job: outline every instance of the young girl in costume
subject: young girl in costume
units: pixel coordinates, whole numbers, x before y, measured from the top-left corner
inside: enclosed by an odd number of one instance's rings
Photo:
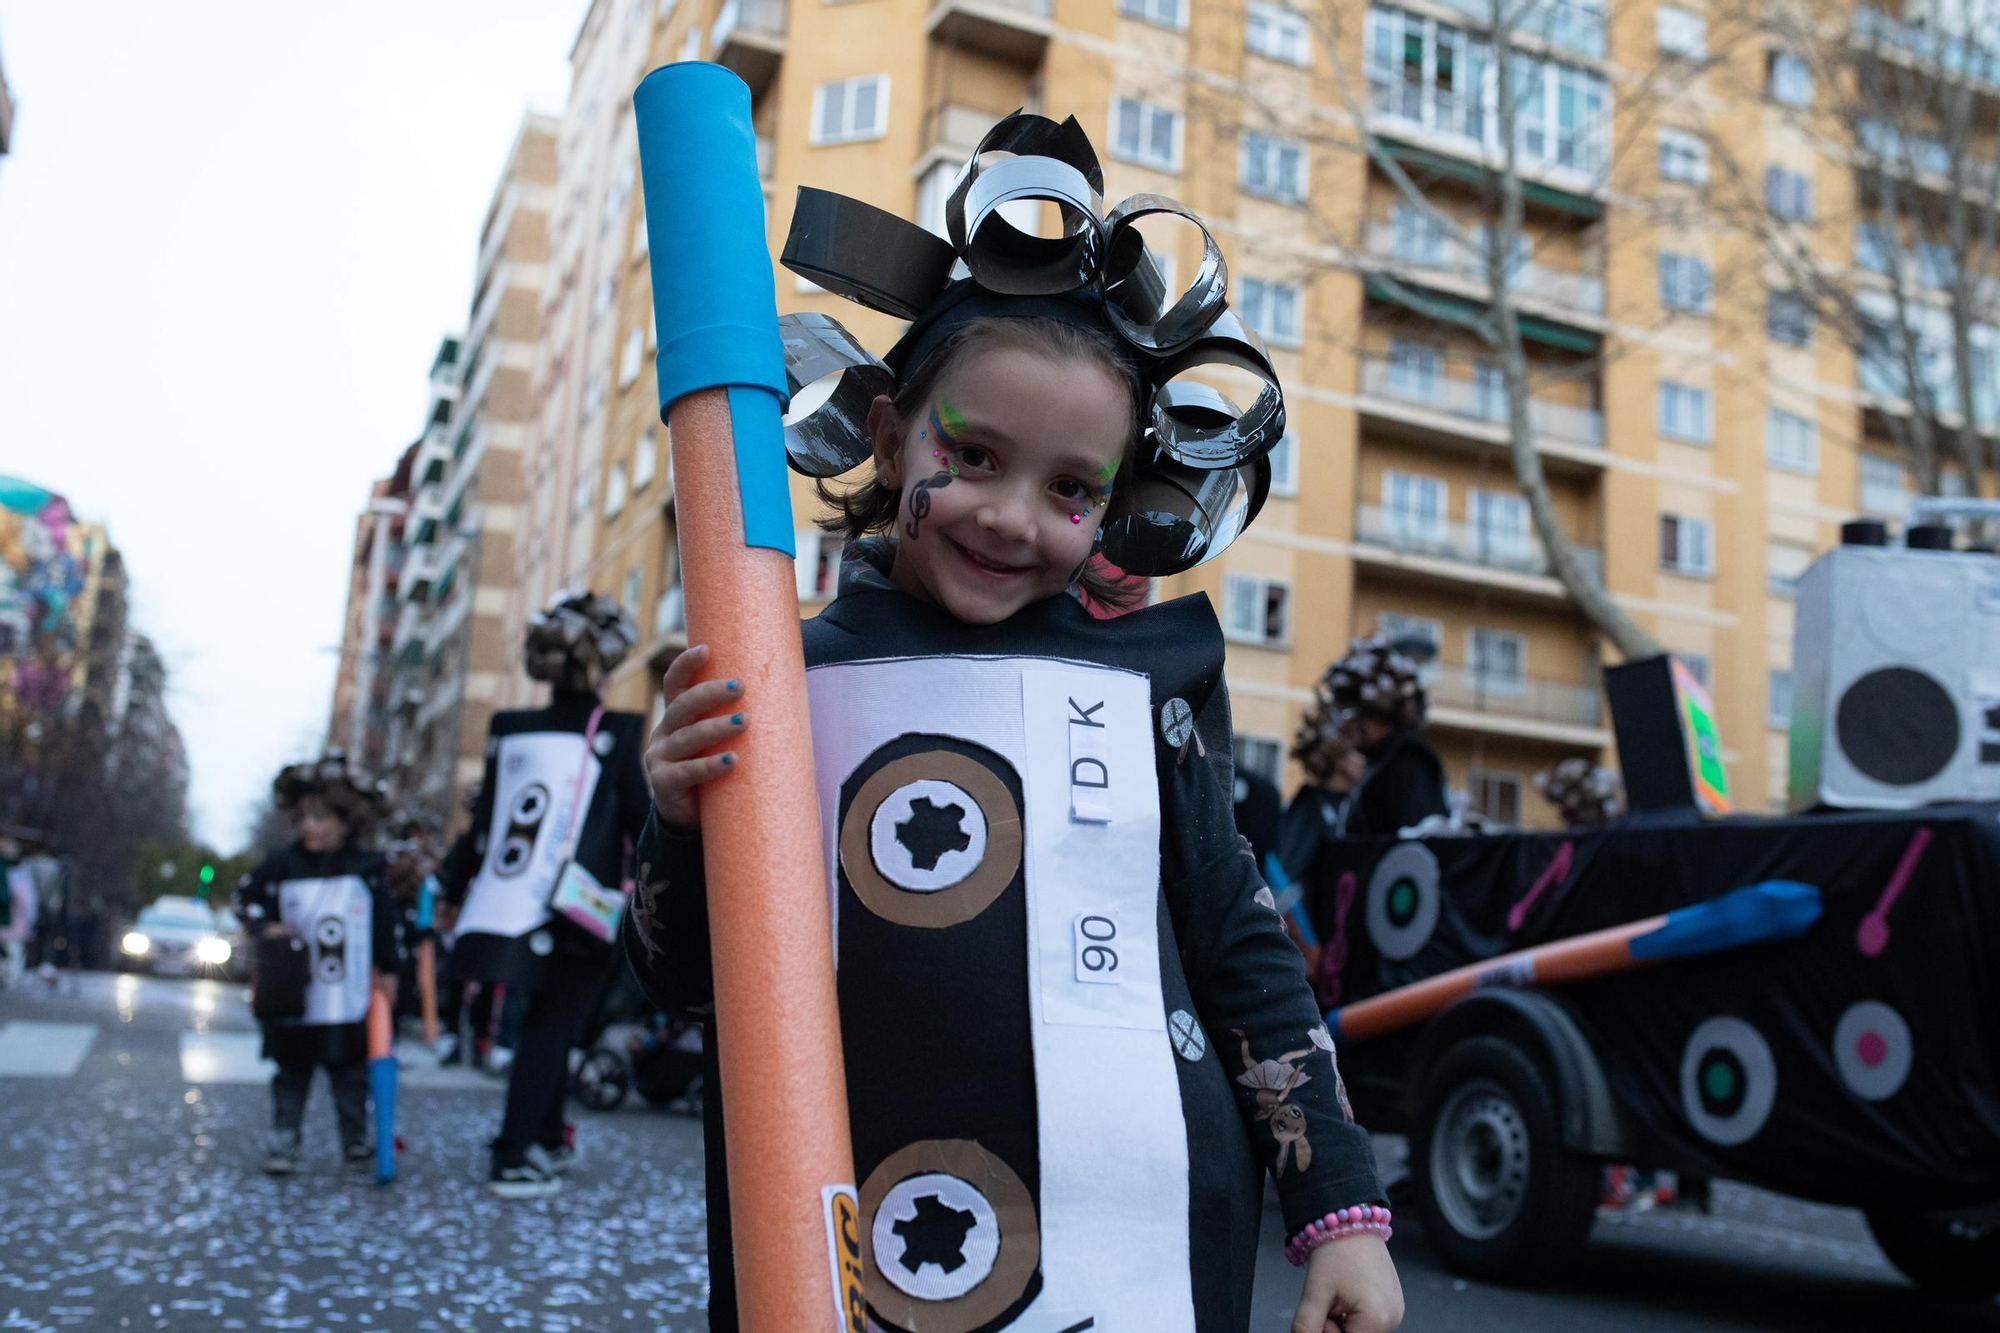
[[[1018,158],[961,178],[942,264],[965,257],[971,280],[809,265],[815,281],[915,319],[884,365],[822,316],[781,320],[796,381],[809,381],[839,347],[853,382],[879,385],[872,399],[845,384],[787,439],[796,467],[823,477],[870,460],[873,478],[837,493],[830,528],[852,541],[837,599],[803,628],[871,1326],[905,1333],[1234,1331],[1247,1327],[1266,1172],[1276,1181],[1294,1261],[1307,1269],[1295,1329],[1385,1333],[1402,1319],[1382,1191],[1303,969],[1231,816],[1231,736],[1219,625],[1200,595],[1100,621],[1077,594],[1115,602],[1121,585],[1090,563],[1098,553],[1125,573],[1174,573],[1221,549],[1256,510],[1283,419],[1275,378],[1253,336],[1223,308],[1220,257],[1211,243],[1194,291],[1164,311],[1158,267],[1115,212],[1095,247],[1083,247],[1069,288],[1021,296],[1060,264],[1044,241],[1040,278],[1011,263],[992,207],[1015,163],[1091,187],[1101,191],[1101,175],[1076,124],[1013,116],[982,145]],[[656,809],[639,844],[640,872],[625,952],[671,1016],[707,1015],[711,1329],[736,1327],[720,1105],[770,1091],[718,1087],[710,964],[700,839],[729,833],[700,823],[699,786],[729,771],[754,707],[727,662],[694,645],[665,673],[665,708],[646,755]],[[868,243],[842,252],[841,222],[863,206],[803,191],[793,227],[856,266],[937,243],[868,210]],[[1171,383],[1177,358],[1204,355],[1266,383],[1247,413],[1215,392]]]
[[[627,851],[642,826],[649,803],[640,763],[645,719],[634,713],[607,711],[598,692],[636,640],[635,626],[614,600],[588,593],[565,593],[530,621],[526,642],[527,674],[552,685],[551,700],[543,709],[497,712],[491,720],[484,773],[468,827],[439,865],[438,882],[447,901],[459,904],[451,953],[451,984],[505,985],[508,997],[527,996],[509,1074],[503,1122],[492,1147],[488,1189],[501,1198],[528,1198],[554,1193],[574,1157],[563,1114],[571,1046],[608,986],[615,962],[607,916],[602,937],[552,898],[561,883],[590,885],[589,898],[600,905],[621,903]]]
[[[315,1068],[326,1068],[335,1106],[344,1156],[349,1165],[366,1165],[375,1159],[367,1140],[368,1054],[365,1023],[372,990],[383,991],[393,1008],[402,950],[396,911],[385,881],[383,856],[362,846],[368,831],[382,813],[382,788],[349,764],[341,750],[329,750],[319,761],[286,767],[274,781],[274,801],[292,819],[298,840],[269,856],[240,882],[234,898],[237,912],[252,937],[292,937],[304,948],[308,969],[302,1014],[264,1023],[263,1055],[278,1064],[272,1080],[274,1118],[265,1171],[278,1176],[296,1171],[301,1148],[301,1126]]]

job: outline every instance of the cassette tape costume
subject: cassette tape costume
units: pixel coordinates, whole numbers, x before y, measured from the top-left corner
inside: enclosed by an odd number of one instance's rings
[[[494,1191],[512,1196],[551,1192],[555,1182],[546,1169],[526,1163],[533,1147],[559,1162],[567,1155],[562,1110],[568,1046],[607,985],[614,954],[609,942],[624,901],[627,851],[637,836],[649,804],[640,763],[645,721],[638,714],[606,711],[596,691],[636,641],[635,627],[619,606],[605,596],[566,593],[530,621],[526,643],[527,674],[553,685],[552,701],[542,709],[498,712],[491,719],[485,769],[468,827],[438,867],[439,886],[447,901],[460,904],[451,956],[453,984],[474,980],[524,988],[529,1001],[510,1075],[504,1125],[495,1146]]]
[[[932,541],[930,496],[989,464],[945,397],[920,427],[938,465],[849,553],[837,597],[803,632],[870,1326],[902,1333],[1229,1330],[1247,1327],[1265,1172],[1275,1179],[1299,1263],[1322,1240],[1388,1229],[1367,1135],[1354,1121],[1306,974],[1232,816],[1231,734],[1220,629],[1206,598],[1192,597],[1101,621],[1074,595],[1041,596],[993,623],[971,623],[939,599],[914,595],[896,573],[898,542]],[[823,315],[780,319],[794,389],[838,375],[824,406],[786,428],[792,465],[811,476],[838,477],[871,457],[871,416],[976,322],[1018,318],[1095,330],[1116,339],[1137,395],[1138,437],[1104,490],[1077,489],[1071,524],[1103,505],[1098,552],[1120,571],[1163,576],[1212,558],[1253,519],[1269,486],[1268,451],[1284,433],[1283,395],[1257,337],[1226,308],[1226,269],[1205,227],[1171,201],[1142,195],[1103,215],[1098,163],[1077,123],[1016,114],[993,128],[951,194],[949,243],[857,201],[802,190],[784,262],[826,288],[915,322],[883,361]],[[655,810],[643,837],[624,952],[658,1004],[710,1025],[706,1098],[712,1329],[736,1326],[721,1104],[780,1090],[719,1088],[710,962],[701,832],[665,824]],[[1135,221],[1161,214],[1200,229],[1204,257],[1185,293],[1170,293]],[[1025,198],[1061,209],[1066,234],[1049,240],[1014,231],[999,206]],[[1247,410],[1192,375],[1220,373],[1254,385]]]
[[[376,978],[393,979],[400,967],[402,948],[397,915],[385,882],[383,857],[360,844],[383,810],[382,784],[366,777],[335,749],[318,761],[286,767],[273,783],[276,805],[300,824],[300,840],[270,855],[237,885],[235,907],[257,945],[252,1007],[264,1023],[263,1054],[279,1066],[273,1078],[274,1133],[266,1170],[283,1174],[296,1166],[304,1110],[314,1069],[326,1068],[335,1103],[344,1151],[352,1161],[367,1162],[367,1044],[365,1021]],[[322,836],[306,826],[317,819],[334,823],[336,831]]]

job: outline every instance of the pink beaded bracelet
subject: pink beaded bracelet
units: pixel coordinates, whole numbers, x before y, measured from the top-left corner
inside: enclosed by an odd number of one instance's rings
[[[1338,1209],[1309,1224],[1290,1239],[1285,1248],[1286,1259],[1296,1267],[1305,1267],[1309,1254],[1322,1244],[1355,1234],[1374,1234],[1386,1242],[1392,1234],[1390,1209],[1369,1204]]]

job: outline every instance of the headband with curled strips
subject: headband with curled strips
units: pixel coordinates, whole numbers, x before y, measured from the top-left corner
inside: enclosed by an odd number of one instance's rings
[[[834,377],[830,397],[784,429],[793,469],[819,479],[844,474],[871,456],[867,409],[877,394],[893,394],[901,374],[915,368],[957,322],[993,306],[992,298],[1025,298],[1016,314],[1089,311],[1128,345],[1141,386],[1141,440],[1129,476],[1113,494],[1099,538],[1104,557],[1129,574],[1161,576],[1185,571],[1221,552],[1256,517],[1269,491],[1271,451],[1285,431],[1282,390],[1261,339],[1227,305],[1227,266],[1208,228],[1185,207],[1161,195],[1139,194],[1103,213],[1103,175],[1090,141],[1073,117],[1062,122],[1017,112],[992,127],[961,171],[947,199],[947,239],[863,202],[825,191],[801,187],[782,263],[801,277],[870,309],[915,322],[885,361],[874,356],[835,319],[821,314],[787,314],[779,320],[791,392]],[[1181,291],[1168,291],[1162,266],[1137,226],[1141,219],[1175,216],[1199,229],[1205,248],[1194,278]],[[1062,234],[1048,238],[1017,229],[1002,209],[1017,202],[1055,206],[1062,218]],[[1208,368],[1240,372],[1259,383],[1248,408],[1189,374]],[[970,281],[951,281],[962,262]]]

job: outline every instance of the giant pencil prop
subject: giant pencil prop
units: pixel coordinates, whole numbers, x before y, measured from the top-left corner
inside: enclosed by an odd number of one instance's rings
[[[792,522],[781,421],[788,394],[747,86],[724,66],[683,62],[650,72],[634,94],[657,323],[659,396],[670,433],[690,640],[711,645],[713,666],[742,680],[756,724],[736,741],[737,767],[700,793],[709,912],[740,1322],[746,1333],[792,1333],[862,1327],[858,1222],[834,979],[831,924],[819,823],[792,550]]]
[[[1355,1040],[1384,1034],[1421,1022],[1475,989],[1550,985],[1627,971],[1650,963],[1721,952],[1755,943],[1792,939],[1816,923],[1823,909],[1818,888],[1792,881],[1768,881],[1663,915],[1480,961],[1328,1012],[1327,1021],[1336,1038]]]
[[[376,1141],[376,1180],[379,1185],[393,1182],[395,1171],[395,1108],[398,1084],[398,1068],[393,1052],[391,1007],[385,992],[371,987],[366,1029],[369,1058],[369,1087],[374,1110]]]

